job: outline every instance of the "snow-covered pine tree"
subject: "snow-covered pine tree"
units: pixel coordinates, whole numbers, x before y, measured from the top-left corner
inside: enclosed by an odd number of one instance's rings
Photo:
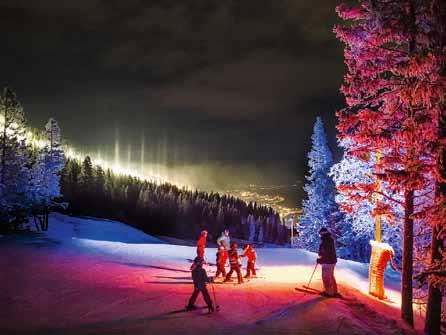
[[[329,174],[330,169],[333,164],[333,159],[332,154],[328,145],[322,119],[318,117],[314,126],[312,138],[312,148],[308,156],[309,174],[307,177],[308,183],[304,188],[309,198],[303,201],[303,212],[299,225],[299,231],[300,237],[298,246],[313,251],[317,250],[319,243],[319,237],[318,232],[321,227],[325,226],[332,230],[335,230],[333,217],[339,212],[338,207],[335,201],[335,185]]]
[[[61,139],[61,131],[56,119],[50,118],[45,127],[48,141],[49,144],[47,148],[46,161],[46,169],[48,176],[48,182],[47,186],[48,190],[48,195],[51,201],[55,198],[60,196],[60,173],[64,165],[64,153],[62,148]]]
[[[263,218],[260,218],[259,221],[259,226],[258,239],[258,243],[260,243],[260,244],[264,242],[264,227]]]
[[[60,187],[61,171],[64,166],[64,155],[61,144],[61,140],[60,129],[56,120],[50,118],[45,128],[47,139],[47,144],[44,148],[38,149],[35,155],[35,161],[31,169],[31,175],[30,182],[31,188],[29,194],[32,205],[32,213],[35,219],[39,221],[40,227],[43,231],[48,229],[48,216],[54,199],[60,196]]]
[[[338,225],[338,229],[339,235],[338,242],[342,246],[339,251],[342,257],[364,262],[368,262],[370,257],[370,248],[369,241],[375,239],[375,219],[373,212],[376,205],[375,199],[366,199],[365,193],[361,197],[357,197],[359,190],[355,190],[355,193],[345,189],[350,186],[359,183],[373,183],[374,163],[373,156],[367,161],[361,160],[356,157],[347,155],[348,148],[354,146],[347,140],[340,142],[340,147],[346,150],[341,161],[333,165],[330,171],[330,175],[335,183],[338,191],[335,198],[336,201],[343,212],[342,218]],[[396,217],[391,221],[386,217],[382,215],[382,241],[390,244],[394,248],[396,258],[400,263],[401,259],[401,221]],[[401,208],[391,203],[388,204],[393,207],[394,212],[402,216]],[[382,192],[386,192],[385,187],[385,183],[382,183]],[[381,199],[381,202],[386,202],[386,199]]]
[[[26,220],[26,198],[28,191],[28,179],[29,177],[27,149],[25,139],[25,117],[22,106],[17,99],[15,93],[6,87],[0,95],[0,200],[0,229],[16,228]]]
[[[224,208],[220,205],[218,209],[217,215],[216,218],[216,229],[215,236],[219,236],[224,229],[225,227],[225,217]]]

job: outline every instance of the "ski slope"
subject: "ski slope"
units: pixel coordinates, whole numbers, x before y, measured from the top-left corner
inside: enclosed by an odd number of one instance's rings
[[[414,333],[398,320],[400,299],[398,291],[400,280],[397,273],[388,270],[386,282],[387,301],[382,302],[368,296],[367,265],[343,260],[339,261],[335,272],[344,300],[326,298],[294,291],[294,286],[306,284],[314,268],[316,255],[307,251],[287,248],[258,248],[258,278],[242,285],[228,284],[215,284],[217,302],[222,308],[218,314],[208,316],[199,311],[191,313],[171,313],[184,307],[192,290],[189,267],[196,251],[194,247],[171,245],[119,222],[89,218],[76,218],[53,213],[50,218],[49,231],[35,237],[0,237],[0,254],[10,257],[0,257],[0,266],[5,269],[0,276],[0,284],[3,288],[0,299],[0,334],[158,334],[196,334],[200,329],[210,334],[378,334],[410,334]],[[321,289],[320,271],[316,271],[311,287]],[[215,262],[215,249],[208,248],[205,255],[210,262]],[[214,272],[213,267],[208,266],[209,274]]]

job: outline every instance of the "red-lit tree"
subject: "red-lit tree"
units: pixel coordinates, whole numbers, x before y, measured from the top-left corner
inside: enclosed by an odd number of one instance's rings
[[[346,99],[347,107],[338,112],[339,123],[338,127],[340,139],[351,138],[356,145],[349,149],[349,154],[367,161],[372,153],[381,153],[382,159],[375,165],[375,177],[384,182],[389,193],[381,194],[388,200],[401,205],[404,211],[403,226],[402,304],[401,311],[403,319],[413,326],[412,295],[414,220],[426,223],[430,222],[433,226],[444,225],[443,218],[435,214],[442,199],[440,194],[432,194],[432,183],[442,181],[440,155],[444,145],[444,139],[441,131],[445,82],[442,76],[442,65],[444,61],[444,52],[433,43],[441,22],[436,19],[432,0],[360,0],[358,6],[339,5],[337,11],[342,19],[349,21],[348,25],[334,27],[338,38],[345,43],[345,60],[347,70],[341,90]],[[377,193],[375,183],[350,185],[351,196]],[[375,209],[376,214],[389,214],[393,206],[383,205]]]

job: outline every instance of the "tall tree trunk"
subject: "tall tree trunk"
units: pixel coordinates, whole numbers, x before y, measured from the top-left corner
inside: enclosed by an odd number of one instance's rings
[[[427,309],[426,314],[424,333],[427,335],[435,335],[440,334],[441,320],[442,291],[430,284],[429,284]],[[438,230],[436,225],[432,230],[431,247],[431,262],[441,259],[441,255],[439,251],[439,242],[437,238]]]
[[[429,283],[427,307],[425,320],[424,333],[427,335],[433,335],[440,334],[441,324],[442,300],[442,291]],[[431,263],[441,260],[442,256],[439,249],[442,247],[437,236],[441,227],[436,224],[432,227],[431,246]],[[440,153],[437,165],[439,170],[440,175],[444,178],[446,177],[446,150],[442,149]],[[436,194],[437,196],[446,194],[446,183],[442,182],[437,182],[436,187]],[[446,130],[445,121],[440,114],[440,123],[439,138],[444,138]]]
[[[44,218],[45,231],[48,231],[49,214],[49,210],[46,209],[45,211]]]
[[[406,190],[405,195],[405,212],[404,216],[403,239],[402,271],[402,287],[401,294],[402,298],[401,309],[401,316],[409,325],[413,327],[413,274],[413,242],[414,238],[413,233],[413,220],[412,216],[414,208],[414,190]]]
[[[8,110],[8,103],[6,99],[6,88],[3,93],[5,101],[4,110],[4,119],[3,130],[1,148],[2,146],[1,167],[0,180],[0,184],[3,184],[5,179],[6,153],[7,126]]]

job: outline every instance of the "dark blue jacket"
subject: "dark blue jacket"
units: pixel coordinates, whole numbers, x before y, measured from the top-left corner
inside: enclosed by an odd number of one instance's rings
[[[205,288],[206,287],[206,283],[207,283],[211,282],[207,275],[206,271],[203,267],[199,266],[195,266],[192,270],[192,277],[194,284],[195,288],[200,290]]]
[[[335,264],[337,263],[337,259],[335,245],[330,233],[326,232],[321,234],[321,243],[319,247],[319,254],[318,263],[321,264]]]

